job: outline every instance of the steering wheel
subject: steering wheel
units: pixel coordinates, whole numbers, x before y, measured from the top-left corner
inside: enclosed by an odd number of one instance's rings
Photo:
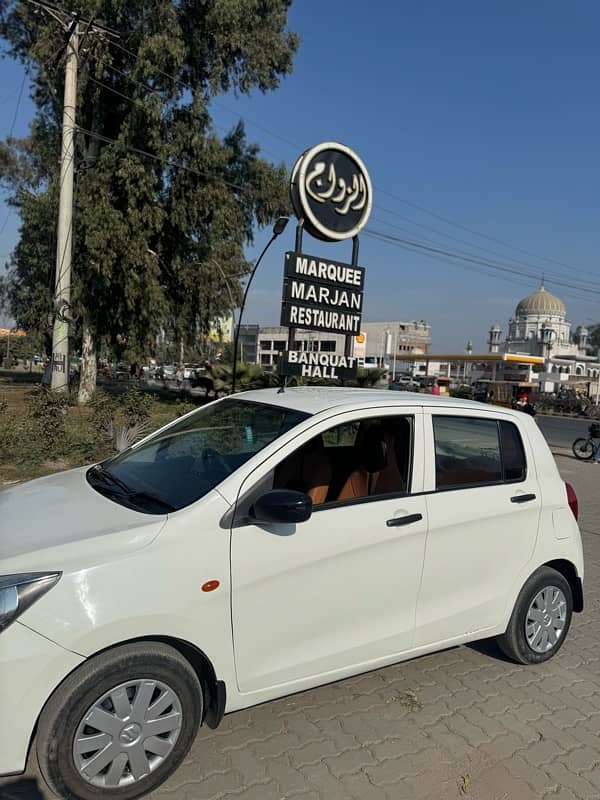
[[[222,455],[212,447],[204,447],[201,452],[200,459],[203,469],[206,471],[216,468],[220,468],[226,476],[232,473],[232,469]]]

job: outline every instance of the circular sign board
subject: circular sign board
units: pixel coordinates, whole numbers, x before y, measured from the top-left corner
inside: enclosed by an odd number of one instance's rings
[[[339,241],[356,236],[367,222],[372,208],[372,188],[369,175],[363,162],[350,148],[335,142],[326,142],[315,146],[304,152],[293,167],[290,187],[292,202],[296,216],[304,221],[304,226],[308,233],[324,241]]]

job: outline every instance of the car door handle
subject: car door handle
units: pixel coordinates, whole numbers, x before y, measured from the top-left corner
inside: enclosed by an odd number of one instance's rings
[[[526,494],[516,495],[510,498],[512,503],[523,503],[532,501],[536,499],[536,495],[533,493]]]
[[[418,513],[397,517],[387,520],[386,523],[387,527],[393,527],[407,525],[422,520],[423,518],[422,514]]]

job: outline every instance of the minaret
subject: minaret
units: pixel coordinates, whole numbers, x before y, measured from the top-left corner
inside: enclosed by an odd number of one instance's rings
[[[588,342],[589,332],[587,327],[582,325],[577,328],[576,331],[575,341],[580,351],[584,354],[586,353]]]
[[[489,349],[489,353],[498,353],[499,351],[501,332],[502,332],[499,324],[496,321],[491,327],[489,333],[488,343]]]

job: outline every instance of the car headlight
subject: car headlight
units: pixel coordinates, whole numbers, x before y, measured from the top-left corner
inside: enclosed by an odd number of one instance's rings
[[[0,633],[4,630],[38,599],[56,584],[61,576],[62,572],[39,572],[37,573],[28,573],[0,576]]]

